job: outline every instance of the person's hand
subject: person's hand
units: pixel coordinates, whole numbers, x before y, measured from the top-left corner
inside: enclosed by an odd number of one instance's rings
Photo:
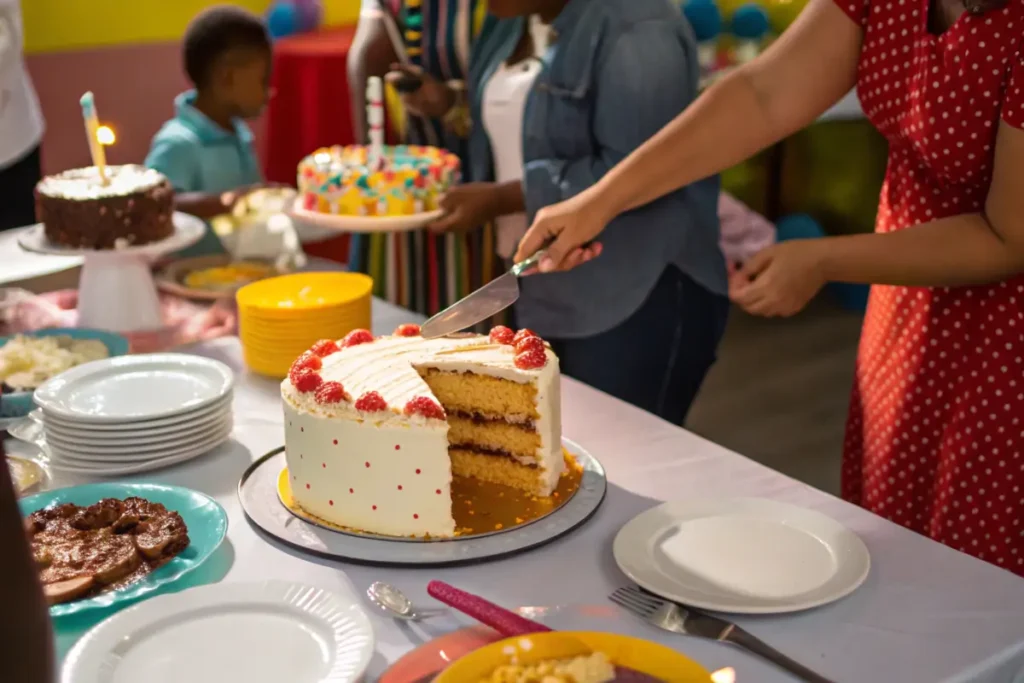
[[[773,245],[761,251],[748,261],[730,281],[730,298],[749,313],[762,316],[791,316],[803,309],[826,283],[822,265],[822,249],[828,248],[828,239],[788,241]]]
[[[497,213],[496,208],[498,200],[497,193],[498,189],[497,184],[483,182],[479,183],[469,183],[452,187],[439,198],[438,206],[445,211],[445,215],[427,227],[436,233],[466,231],[482,225],[493,219]]]
[[[521,262],[547,245],[547,252],[538,265],[539,272],[551,272],[561,270],[570,270],[601,255],[602,245],[593,241],[613,218],[614,214],[603,205],[596,185],[566,201],[541,209],[537,214],[532,224],[520,242],[514,258],[516,262]]]
[[[443,117],[455,103],[455,94],[445,83],[438,80],[420,68],[412,65],[392,64],[390,72],[385,76],[385,80],[394,86],[405,79],[418,79],[421,85],[411,92],[403,92],[402,88],[396,87],[404,108],[413,115],[435,119]]]

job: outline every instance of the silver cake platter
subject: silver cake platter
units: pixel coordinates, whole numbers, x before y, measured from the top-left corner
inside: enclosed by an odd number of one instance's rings
[[[584,469],[580,486],[571,498],[551,513],[532,522],[501,531],[452,539],[421,540],[388,537],[336,530],[309,522],[292,513],[279,499],[278,478],[286,464],[283,446],[263,455],[245,470],[238,485],[238,497],[248,521],[265,534],[293,549],[324,558],[381,566],[447,566],[482,562],[516,554],[548,543],[568,533],[584,523],[594,514],[604,499],[607,488],[606,474],[600,463],[576,443],[563,438],[563,445]]]

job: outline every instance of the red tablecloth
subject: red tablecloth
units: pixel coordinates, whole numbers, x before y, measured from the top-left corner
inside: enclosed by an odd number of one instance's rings
[[[356,27],[343,27],[282,39],[274,45],[272,84],[276,92],[268,105],[265,156],[265,174],[268,181],[294,184],[297,165],[301,159],[319,147],[354,142],[351,117],[347,71],[347,59]],[[348,242],[347,236],[305,247],[310,254],[338,261],[347,260]]]

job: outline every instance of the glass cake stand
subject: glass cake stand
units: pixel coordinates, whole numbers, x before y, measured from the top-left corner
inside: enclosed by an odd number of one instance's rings
[[[346,232],[373,233],[384,233],[405,232],[423,228],[444,215],[443,209],[414,214],[393,216],[360,216],[327,214],[302,208],[301,199],[296,201],[288,215],[296,222]]]
[[[205,224],[200,218],[177,212],[172,216],[175,230],[171,236],[158,242],[119,249],[99,250],[65,247],[51,243],[46,237],[42,223],[29,227],[18,234],[18,244],[24,250],[38,254],[60,257],[85,257],[79,283],[78,312],[80,326],[126,333],[158,329],[164,326],[158,294],[151,270],[152,263],[161,256],[187,248],[200,240],[205,232]]]

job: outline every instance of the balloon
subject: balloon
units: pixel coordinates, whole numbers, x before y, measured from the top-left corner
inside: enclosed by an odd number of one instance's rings
[[[722,17],[717,5],[707,0],[694,0],[683,5],[683,13],[693,28],[695,36],[698,42],[702,42],[715,39],[720,35],[722,28]]]
[[[297,8],[289,2],[277,2],[270,7],[266,18],[267,24],[267,28],[272,38],[277,39],[293,35],[299,31],[299,16]]]
[[[315,31],[320,25],[323,18],[324,9],[321,0],[293,0],[298,14],[298,19],[299,31],[304,32],[308,32]]]
[[[770,29],[769,18],[766,12],[760,5],[753,3],[747,3],[737,8],[733,13],[730,24],[731,32],[738,38],[748,40],[760,41],[766,36]]]

